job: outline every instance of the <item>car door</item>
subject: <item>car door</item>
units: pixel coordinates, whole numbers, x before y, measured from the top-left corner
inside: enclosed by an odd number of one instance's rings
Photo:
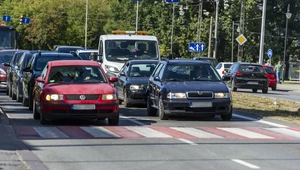
[[[23,90],[25,91],[23,91],[26,97],[30,96],[29,95],[29,83],[32,76],[33,70],[32,72],[33,62],[35,61],[35,57],[32,57],[28,63],[28,64],[23,70]]]
[[[48,69],[48,63],[43,70],[41,74],[42,80],[44,80],[45,82],[36,82],[35,83],[33,91],[33,97],[35,100],[33,101],[36,101],[37,107],[40,110],[42,102],[41,97],[42,91],[43,93],[44,85],[46,82],[46,78]]]
[[[157,70],[153,76],[152,92],[153,104],[156,106],[158,106],[159,97],[160,93],[161,83],[162,85],[161,80],[162,76],[159,75],[162,75],[161,71],[162,71],[165,65],[163,64],[161,64],[161,65]],[[157,78],[158,78],[158,80],[154,80]]]
[[[126,85],[127,79],[127,75],[128,69],[130,64],[128,63],[126,63],[122,68],[119,74],[118,75],[117,91],[120,98],[123,99],[124,99],[124,97],[123,90]]]
[[[156,67],[149,79],[148,84],[147,90],[148,92],[149,97],[151,101],[151,103],[155,104],[155,100],[153,99],[155,99],[154,95],[155,91],[155,82],[154,77],[156,77],[158,75],[161,68],[163,64],[161,63],[159,63]]]

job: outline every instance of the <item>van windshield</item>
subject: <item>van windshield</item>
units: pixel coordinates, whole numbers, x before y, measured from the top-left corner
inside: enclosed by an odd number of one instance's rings
[[[157,50],[157,43],[156,41],[146,40],[106,40],[105,43],[105,47],[106,59],[109,61],[117,61],[124,62],[128,60],[138,59],[140,60],[146,59],[144,60],[153,59],[159,59],[159,58]]]

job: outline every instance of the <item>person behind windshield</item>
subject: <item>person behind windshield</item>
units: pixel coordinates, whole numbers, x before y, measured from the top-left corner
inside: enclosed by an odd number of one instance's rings
[[[198,80],[206,76],[207,77],[203,69],[205,68],[201,67],[195,66],[193,70],[191,71],[190,75],[192,80]]]
[[[80,73],[78,79],[78,81],[90,80],[92,77],[92,76],[89,70],[85,70],[81,72]]]
[[[147,48],[146,45],[147,44],[142,43],[138,44],[138,46],[137,55],[141,55],[148,54]]]

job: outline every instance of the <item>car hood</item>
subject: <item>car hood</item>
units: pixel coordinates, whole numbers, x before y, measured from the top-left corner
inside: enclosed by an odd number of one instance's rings
[[[110,84],[104,83],[86,84],[72,84],[68,83],[64,84],[60,84],[54,83],[56,84],[49,84],[45,87],[45,91],[50,93],[57,94],[113,94],[115,93],[114,86],[113,88]]]
[[[186,81],[182,82],[166,82],[166,86],[168,89],[168,91],[175,92],[179,92],[196,91],[204,91],[223,92],[227,92],[229,91],[227,86],[222,82],[218,82],[200,81]]]
[[[149,78],[150,77],[129,77],[128,82],[129,84],[140,85],[141,85],[141,84],[146,86],[148,84]]]

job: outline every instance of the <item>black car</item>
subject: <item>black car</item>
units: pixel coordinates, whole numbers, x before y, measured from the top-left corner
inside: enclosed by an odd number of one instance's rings
[[[147,112],[149,116],[155,116],[158,109],[158,115],[161,120],[168,119],[169,115],[189,115],[193,116],[198,115],[208,116],[221,115],[222,120],[230,121],[232,117],[232,109],[231,94],[230,90],[223,81],[213,66],[206,62],[191,60],[167,60],[165,61],[160,61],[149,79],[148,87]]]
[[[15,69],[15,66],[18,61],[23,53],[26,51],[24,50],[11,50],[9,51],[11,58],[10,56],[9,60],[3,61],[0,62],[4,62],[4,66],[9,67],[7,68],[6,79],[6,94],[10,96],[11,97],[12,97],[12,93],[11,89],[12,85],[12,75]]]
[[[25,99],[21,99],[26,103],[28,102],[29,108],[29,110],[32,110],[33,105],[32,100],[32,93],[36,78],[39,77],[42,71],[46,65],[49,61],[60,60],[76,60],[80,59],[80,58],[73,54],[69,53],[46,52],[40,52],[33,54],[33,55],[28,64],[26,68],[23,69],[23,93],[22,97]]]
[[[80,46],[55,46],[55,50],[54,51],[61,53],[69,53],[74,52],[74,53],[78,50],[84,50],[84,48]]]
[[[17,100],[18,102],[22,101],[23,106],[26,106],[27,104],[23,97],[23,69],[28,66],[29,61],[33,55],[33,54],[39,52],[37,51],[27,51],[26,53],[25,51],[15,66],[15,70],[13,71],[12,82],[12,98],[13,100]]]
[[[237,91],[238,88],[247,89],[252,89],[253,92],[256,93],[258,89],[261,89],[263,93],[268,93],[268,76],[264,69],[262,65],[256,63],[240,62],[236,62],[229,68],[227,73],[224,74],[223,79],[227,83],[229,87],[231,87],[232,91]]]
[[[213,58],[205,57],[194,57],[193,60],[198,60],[210,63],[212,66],[213,64],[214,69],[218,64],[218,63],[217,59]]]
[[[146,102],[146,89],[148,82],[149,78],[156,66],[158,62],[158,60],[129,60],[123,67],[118,75],[118,81],[115,86],[117,90],[119,97],[119,101],[120,105],[123,101],[124,102],[124,106],[127,107],[133,104],[145,104]]]

